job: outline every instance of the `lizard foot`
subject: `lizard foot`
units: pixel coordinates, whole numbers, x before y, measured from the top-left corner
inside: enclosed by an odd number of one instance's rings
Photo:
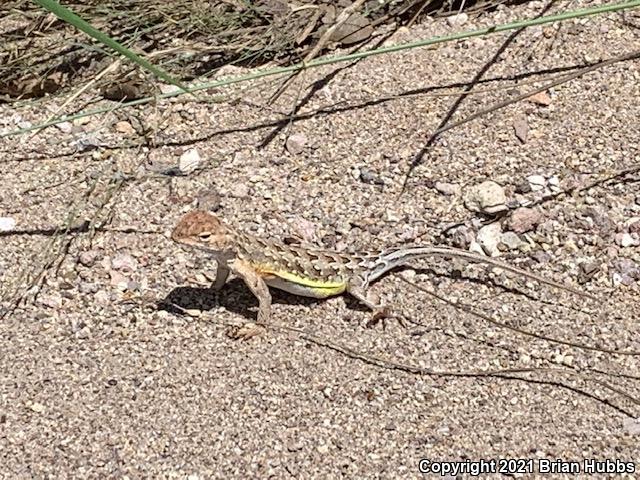
[[[239,327],[232,327],[228,329],[226,333],[228,337],[234,340],[248,340],[253,337],[260,336],[266,333],[267,329],[262,325],[255,323],[251,322],[246,324]]]
[[[396,319],[403,328],[407,327],[404,316],[400,314],[394,312],[390,307],[386,306],[381,306],[374,309],[371,319],[367,323],[367,327],[373,327],[382,321],[383,328],[385,328],[387,320],[392,318]]]

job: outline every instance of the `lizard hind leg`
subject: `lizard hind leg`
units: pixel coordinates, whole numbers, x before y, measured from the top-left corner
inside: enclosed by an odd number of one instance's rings
[[[374,326],[381,322],[383,323],[383,329],[386,324],[387,319],[395,318],[401,326],[405,328],[407,327],[404,316],[396,312],[391,307],[379,303],[379,299],[371,292],[366,292],[363,288],[350,287],[347,292],[368,308],[372,311],[371,319],[367,322],[367,326]]]

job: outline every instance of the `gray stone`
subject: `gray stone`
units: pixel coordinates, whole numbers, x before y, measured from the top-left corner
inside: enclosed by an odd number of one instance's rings
[[[465,205],[469,210],[479,212],[490,214],[494,214],[506,210],[506,196],[503,187],[492,181],[486,181],[468,189],[465,193],[465,197],[464,201]]]
[[[516,233],[512,232],[506,232],[501,235],[500,239],[500,243],[504,245],[507,249],[512,250],[518,249],[524,242],[520,238]]]
[[[461,188],[458,184],[445,182],[436,181],[434,185],[435,189],[440,193],[444,195],[450,196],[459,195],[461,192]]]

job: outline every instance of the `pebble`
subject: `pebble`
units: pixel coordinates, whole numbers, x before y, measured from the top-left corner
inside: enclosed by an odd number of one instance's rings
[[[500,239],[500,243],[504,245],[507,249],[512,250],[516,250],[524,243],[516,233],[512,232],[506,232],[501,235]]]
[[[634,418],[625,417],[623,421],[623,426],[626,432],[631,435],[640,435],[640,417]]]
[[[619,258],[613,262],[612,266],[614,270],[614,284],[622,283],[624,285],[628,286],[634,283],[635,281],[640,280],[640,266],[632,260],[628,258]]]
[[[221,197],[219,193],[215,187],[211,187],[200,190],[197,195],[197,205],[199,209],[211,212],[215,212],[221,208]]]
[[[76,148],[81,152],[93,150],[97,149],[101,144],[100,138],[93,134],[84,134],[77,139],[75,143]]]
[[[461,225],[461,226],[449,229],[446,231],[446,235],[452,240],[453,245],[459,248],[467,248],[474,240],[474,234],[473,230],[469,227],[465,225]]]
[[[67,121],[65,121],[55,124],[56,125],[54,126],[64,133],[71,133],[73,126],[71,122]]]
[[[245,183],[238,183],[231,189],[230,194],[233,198],[245,198],[249,196],[249,186]]]
[[[110,282],[111,286],[117,287],[118,289],[123,291],[126,290],[129,280],[128,278],[118,271],[113,270],[109,272],[110,276]]]
[[[636,233],[640,235],[640,220],[636,217],[634,217],[625,222],[625,223],[629,232],[632,234]]]
[[[469,210],[479,212],[490,214],[494,214],[506,210],[506,197],[503,187],[492,181],[486,181],[468,189],[465,193],[465,197],[464,201],[465,205]]]
[[[111,302],[111,298],[108,292],[107,292],[103,290],[96,292],[94,296],[94,300],[97,304],[106,305],[110,304]]]
[[[592,219],[594,224],[604,233],[606,234],[612,231],[615,227],[614,222],[610,217],[610,212],[606,209],[602,207],[591,206],[586,208],[585,212],[588,217]]]
[[[75,332],[75,337],[79,339],[86,339],[90,337],[91,335],[90,329],[88,326],[84,326],[84,327]]]
[[[10,217],[0,217],[0,231],[7,232],[12,231],[14,230],[16,225],[16,221],[14,218]]]
[[[360,171],[360,179],[363,183],[380,185],[384,185],[384,180],[372,170],[364,166]]]
[[[446,20],[448,24],[452,27],[460,27],[464,25],[468,21],[469,17],[467,13],[462,12],[458,14],[446,17]]]
[[[469,251],[480,255],[485,255],[485,253],[482,247],[478,242],[474,240],[470,243],[469,247]]]
[[[29,409],[36,413],[42,413],[44,412],[46,407],[42,404],[37,402],[31,402],[28,406]]]
[[[579,264],[579,272],[580,270],[579,279],[579,283],[585,283],[590,280],[599,272],[600,268],[600,263],[596,261],[590,260],[592,261],[587,261]]]
[[[564,248],[569,252],[572,254],[578,253],[581,250],[573,239],[570,239],[564,242]]]
[[[126,272],[131,272],[136,271],[138,267],[138,261],[129,254],[125,253],[118,253],[111,261],[111,265],[113,269]]]
[[[83,294],[92,294],[98,292],[99,289],[97,284],[93,283],[85,282],[81,282],[78,286],[78,291]]]
[[[136,132],[132,126],[129,122],[125,121],[118,121],[114,126],[115,130],[118,132],[128,136],[132,135]]]
[[[444,195],[450,196],[459,195],[461,192],[461,188],[458,184],[445,182],[435,181],[434,187],[438,192]]]
[[[301,217],[296,217],[293,221],[293,228],[306,242],[313,243],[317,242],[316,228],[316,224],[313,222]]]
[[[526,143],[528,139],[529,131],[529,127],[526,116],[520,115],[514,120],[513,125],[514,131],[516,136],[522,143]]]
[[[557,175],[552,175],[547,181],[547,182],[551,191],[555,193],[561,191],[560,181]]]
[[[185,174],[189,174],[193,172],[200,166],[201,162],[201,158],[198,150],[194,148],[195,149],[190,149],[183,153],[180,157],[178,167],[181,172]]]
[[[515,186],[515,193],[522,194],[530,193],[532,191],[531,186],[529,182],[525,180],[526,181],[522,181],[516,185]]]
[[[622,232],[615,235],[615,243],[624,248],[635,246],[640,246],[640,235],[633,233],[633,234],[626,232]]]
[[[84,266],[89,267],[93,266],[98,259],[100,255],[99,251],[94,250],[82,251],[78,256],[78,262]]]
[[[547,106],[551,104],[552,100],[550,96],[546,91],[542,91],[534,94],[528,97],[527,100],[535,104],[543,106]]]
[[[287,451],[291,452],[295,452],[303,449],[304,445],[301,441],[291,441],[286,444]]]
[[[525,207],[514,210],[508,221],[508,228],[517,233],[524,233],[534,229],[543,219],[543,215],[539,210]]]
[[[551,259],[551,255],[547,252],[545,251],[539,250],[532,253],[531,257],[539,263],[542,264],[548,263]]]
[[[478,232],[477,241],[482,247],[485,252],[490,256],[498,256],[500,252],[498,248],[501,237],[501,225],[496,222],[482,227]]]
[[[293,155],[299,154],[303,151],[305,146],[307,142],[307,137],[303,134],[293,134],[287,138],[286,143],[286,148],[289,153]]]
[[[540,191],[544,189],[546,187],[547,183],[545,178],[541,175],[531,175],[526,178],[526,179],[530,186],[532,192],[533,191]]]

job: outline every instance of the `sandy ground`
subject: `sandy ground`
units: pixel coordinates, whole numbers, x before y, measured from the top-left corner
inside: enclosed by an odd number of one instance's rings
[[[454,461],[523,458],[537,470],[541,459],[619,459],[640,470],[640,357],[640,328],[637,317],[640,270],[640,191],[637,173],[613,175],[638,163],[640,146],[640,63],[636,60],[612,64],[551,89],[543,102],[521,101],[443,134],[427,151],[400,195],[408,168],[467,87],[472,89],[453,112],[454,121],[564,74],[632,50],[640,41],[638,11],[602,16],[382,56],[307,71],[274,105],[265,101],[278,86],[271,79],[216,92],[241,100],[209,104],[184,97],[50,128],[36,136],[0,138],[3,165],[0,216],[14,218],[16,227],[0,237],[3,317],[0,324],[0,471],[1,478],[267,478],[419,478],[419,459]],[[463,201],[473,187],[488,179],[504,188],[508,210],[494,224],[500,239],[516,242],[500,255],[505,261],[591,293],[595,301],[459,262],[429,261],[404,274],[422,287],[513,327],[600,351],[524,335],[439,301],[390,275],[375,285],[375,293],[411,318],[408,326],[367,327],[368,313],[347,297],[314,302],[274,292],[274,328],[264,337],[244,342],[229,339],[227,329],[255,318],[256,301],[241,282],[233,279],[218,295],[207,288],[216,268],[205,253],[183,250],[167,237],[180,216],[197,206],[213,209],[230,224],[251,232],[350,252],[424,242],[469,247],[488,220]],[[443,19],[394,33],[385,46],[542,14],[547,5],[533,2],[452,25]],[[28,108],[0,106],[4,132],[44,120],[63,99]],[[318,339],[390,361],[443,373],[437,375],[386,368],[323,345]],[[157,174],[196,148],[199,168],[185,177]],[[517,207],[532,202],[538,218],[530,228],[512,220]],[[100,228],[54,235],[70,216],[72,227],[89,218]],[[579,7],[583,2],[555,4],[548,13]],[[28,287],[43,267],[46,274],[40,289]],[[302,105],[294,122],[285,118],[295,101]],[[14,310],[14,292],[27,297]],[[225,69],[225,76],[246,73],[239,69]],[[136,133],[146,128],[148,143]]]

